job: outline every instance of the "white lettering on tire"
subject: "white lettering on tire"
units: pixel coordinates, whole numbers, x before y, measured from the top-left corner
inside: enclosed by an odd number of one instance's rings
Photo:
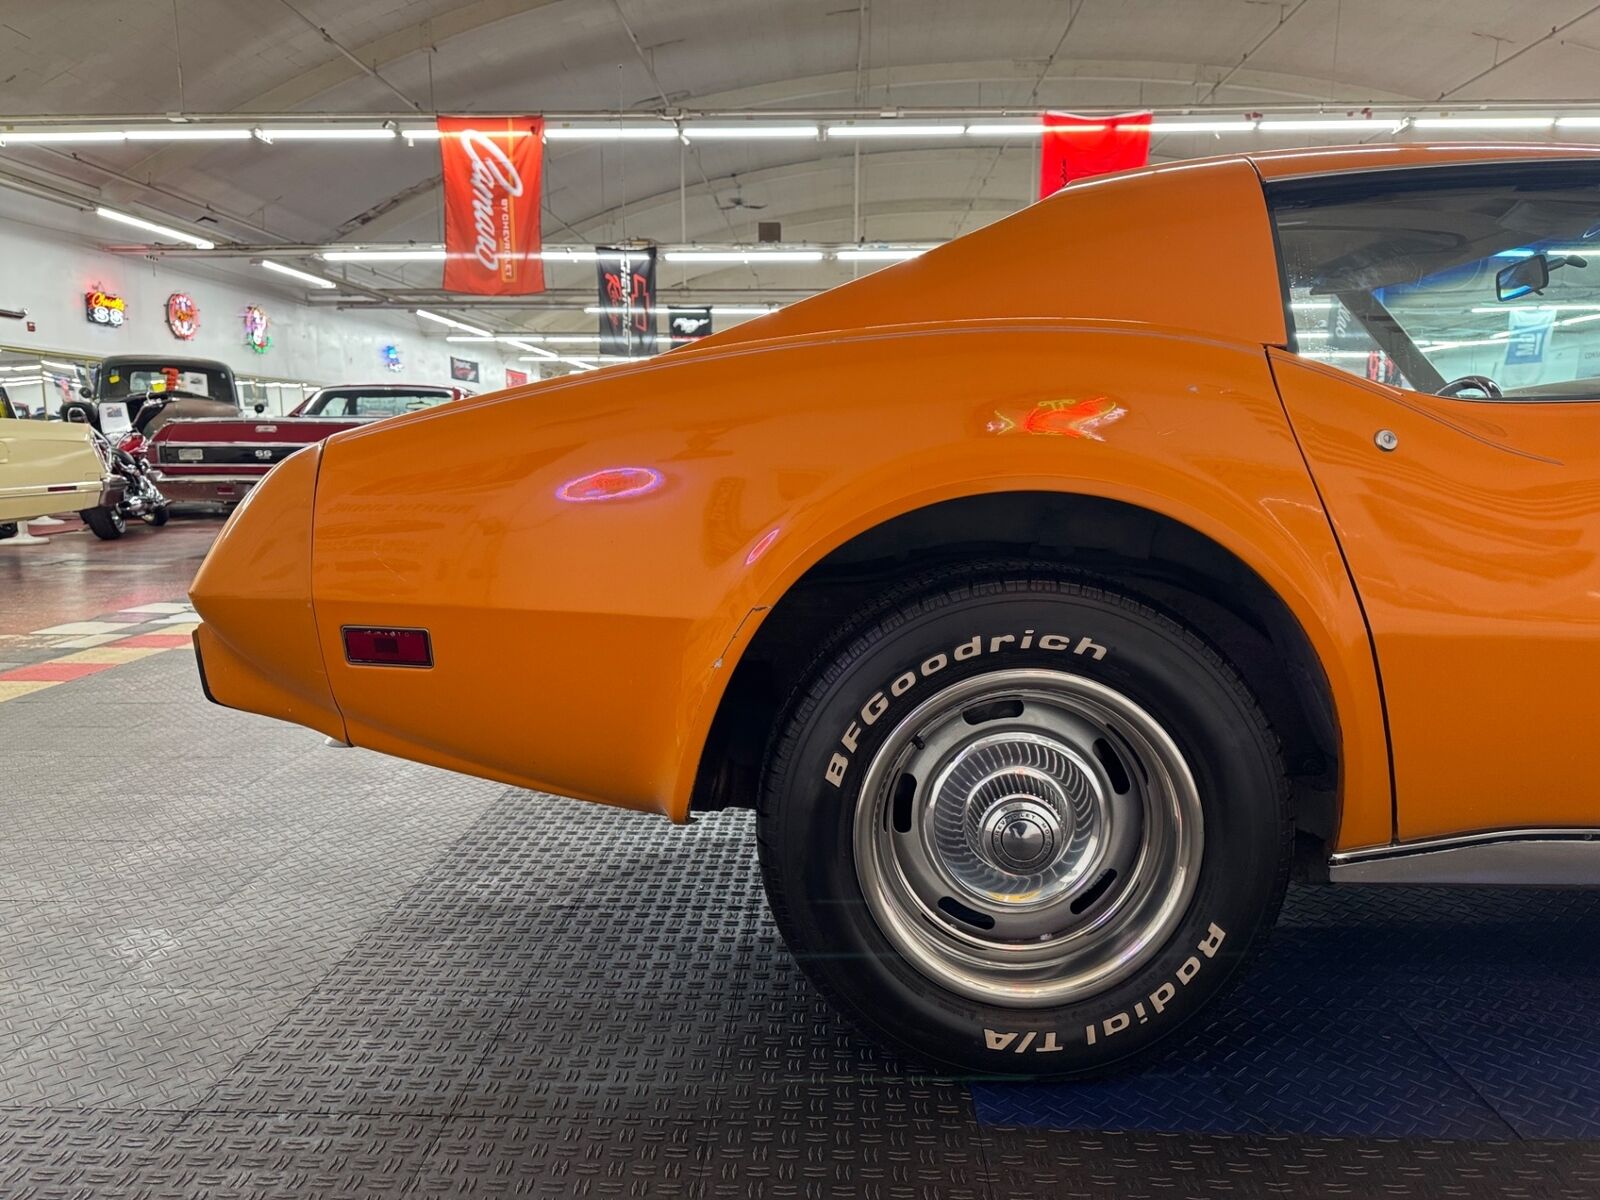
[[[1196,946],[1196,954],[1187,957],[1177,970],[1173,978],[1162,982],[1132,1008],[1114,1013],[1085,1027],[1085,1045],[1094,1045],[1162,1014],[1177,996],[1180,987],[1186,987],[1196,976],[1205,962],[1214,957],[1225,939],[1226,932],[1215,923],[1210,923],[1206,935]],[[990,1051],[1021,1054],[1030,1052],[1047,1053],[1064,1049],[1055,1030],[1024,1030],[1002,1031],[984,1028],[985,1047]]]
[[[1026,629],[1019,639],[1017,634],[974,635],[948,653],[938,652],[923,660],[917,669],[903,671],[870,697],[839,737],[841,749],[832,754],[824,773],[825,781],[841,789],[864,728],[872,726],[887,710],[891,701],[909,693],[923,680],[946,668],[952,661],[959,663],[987,654],[997,654],[1008,647],[1027,649],[1036,644],[1038,650],[1091,657],[1096,661],[1104,660],[1108,648],[1082,635],[1074,646],[1071,636],[1049,632],[1036,638],[1034,629]]]

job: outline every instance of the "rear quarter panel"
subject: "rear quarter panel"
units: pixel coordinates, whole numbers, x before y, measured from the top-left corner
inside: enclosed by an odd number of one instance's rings
[[[1391,801],[1376,688],[1364,627],[1327,522],[1289,432],[1260,347],[1216,342],[1141,326],[1059,321],[998,321],[806,336],[705,351],[478,400],[338,436],[326,444],[316,506],[313,587],[318,627],[336,699],[357,744],[537,788],[683,817],[701,746],[734,661],[767,610],[805,569],[851,536],[903,512],[959,495],[1022,489],[1090,492],[1155,509],[1215,538],[1255,567],[1301,620],[1331,679],[1344,741],[1344,845],[1387,841]],[[437,666],[426,672],[345,665],[338,632],[344,624],[416,625],[432,630]],[[570,482],[613,468],[638,468],[647,486],[609,500],[564,500]]]

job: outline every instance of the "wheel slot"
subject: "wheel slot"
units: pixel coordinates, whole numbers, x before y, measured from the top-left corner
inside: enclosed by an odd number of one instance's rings
[[[944,896],[938,902],[938,907],[948,915],[961,922],[983,930],[992,930],[996,923],[992,917],[971,908],[952,897]]]
[[[1129,793],[1131,781],[1123,764],[1116,751],[1105,738],[1098,738],[1093,744],[1092,749],[1096,758],[1106,772],[1113,789],[1119,795]]]
[[[1126,761],[1131,761],[1138,772],[1141,781],[1148,785],[1149,776],[1141,757],[1133,748],[1119,731],[1108,726],[1106,732],[1123,752]]]
[[[1024,707],[1021,699],[1002,699],[988,703],[971,707],[963,711],[962,716],[966,724],[974,726],[1001,719],[1014,719],[1022,714]]]
[[[1090,888],[1070,903],[1069,908],[1074,915],[1080,915],[1104,896],[1117,877],[1117,870],[1108,868],[1094,883]]]
[[[917,784],[915,777],[909,773],[902,773],[897,782],[892,805],[893,828],[898,834],[909,834],[913,827],[913,805]]]

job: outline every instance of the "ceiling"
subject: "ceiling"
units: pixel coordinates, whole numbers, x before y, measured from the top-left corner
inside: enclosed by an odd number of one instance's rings
[[[1064,108],[1208,107],[1234,114],[1316,102],[1340,111],[1367,103],[1592,99],[1600,52],[1600,4],[1569,0],[1509,5],[1500,0],[866,0],[399,0],[57,0],[0,6],[0,114],[27,115],[637,111],[961,107]],[[546,148],[545,240],[754,241],[756,220],[781,220],[785,241],[942,241],[1017,209],[1032,196],[1036,144],[552,143]],[[437,146],[394,144],[265,146],[255,142],[167,146],[6,147],[0,167],[74,189],[76,193],[248,242],[437,242],[441,236]],[[825,263],[800,280],[793,267],[663,267],[662,283],[763,290],[837,283],[849,268]],[[1292,143],[1292,135],[1218,139],[1193,134],[1156,137],[1155,160]],[[572,327],[571,314],[506,314],[497,323],[532,328]],[[432,287],[438,266],[385,267],[387,281]],[[107,241],[105,228],[63,209],[61,223]],[[552,283],[576,287],[590,280],[583,267],[557,267]]]

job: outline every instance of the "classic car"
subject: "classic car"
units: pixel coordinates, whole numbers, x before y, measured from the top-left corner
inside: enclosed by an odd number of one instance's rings
[[[341,741],[534,789],[687,819],[725,807],[753,808],[760,862],[777,927],[823,995],[890,1047],[964,1073],[1071,1076],[1116,1069],[1190,1030],[1263,944],[1290,879],[1354,883],[1600,883],[1600,786],[1586,750],[1600,725],[1600,276],[1600,148],[1391,145],[1193,160],[1089,180],[922,256],[653,360],[538,384],[340,434],[280,464],[235,514],[193,582],[203,679],[216,702],[301,723]]]
[[[418,411],[456,399],[462,394],[455,388],[420,385],[377,384],[329,386],[312,393],[286,417],[215,417],[169,421],[159,426],[147,449],[157,483],[169,501],[231,504],[236,502],[278,462],[307,445],[321,441],[334,433],[405,413]]]
[[[126,355],[104,358],[93,372],[92,381],[80,388],[80,398],[63,405],[63,419],[84,422],[101,429],[100,404],[120,401],[126,404],[130,421],[136,421],[142,406],[151,398],[167,401],[159,413],[141,426],[147,435],[154,434],[163,424],[176,419],[238,416],[241,408],[233,370],[220,361],[151,355]]]
[[[61,512],[79,512],[91,526],[110,521],[123,498],[126,481],[111,471],[90,430],[82,425],[0,417],[0,527],[0,536],[15,536],[17,523]]]

